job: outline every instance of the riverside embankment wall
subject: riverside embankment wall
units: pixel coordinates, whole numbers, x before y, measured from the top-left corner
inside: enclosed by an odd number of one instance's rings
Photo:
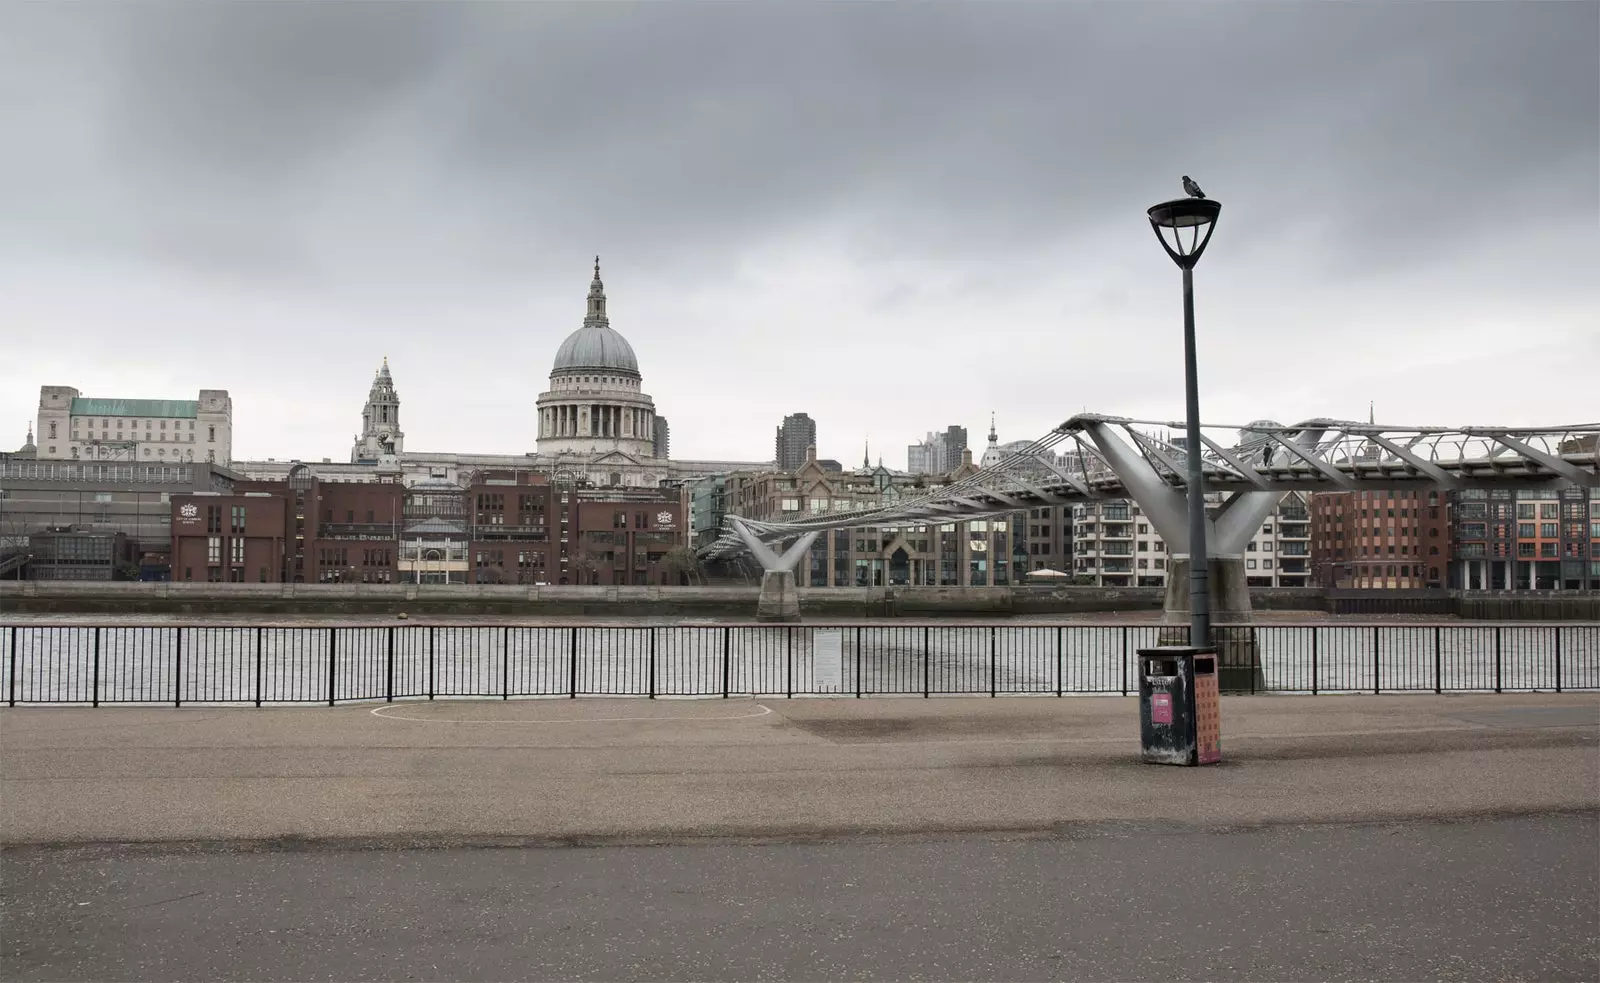
[[[0,614],[208,614],[482,616],[752,618],[759,591],[754,587],[654,587],[453,585],[256,584],[0,581]],[[1037,615],[1160,610],[1165,593],[1161,588],[1025,587],[967,588],[816,588],[799,590],[802,613],[806,618],[852,618]],[[1408,614],[1495,620],[1600,620],[1600,592],[1346,591],[1304,588],[1251,590],[1255,610],[1316,612],[1353,615]]]

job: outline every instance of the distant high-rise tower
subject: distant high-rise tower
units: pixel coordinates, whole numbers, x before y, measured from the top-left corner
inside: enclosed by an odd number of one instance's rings
[[[403,435],[399,422],[400,401],[385,357],[373,381],[363,412],[362,432],[356,437],[351,456],[352,463],[377,462],[386,457],[397,457],[403,448]]]
[[[966,428],[952,425],[947,428],[944,434],[943,445],[943,470],[953,470],[961,466],[963,455],[968,447],[968,432]]]
[[[817,441],[815,421],[804,412],[787,415],[776,430],[775,451],[776,468],[781,471],[794,471],[803,466],[807,459],[807,449],[816,446]]]
[[[653,456],[662,460],[668,459],[670,447],[670,433],[668,421],[665,417],[656,416],[652,417],[653,430]]]
[[[954,470],[961,466],[963,453],[967,448],[967,428],[952,425],[942,432],[928,432],[922,442],[908,446],[908,470],[913,473],[942,473]]]

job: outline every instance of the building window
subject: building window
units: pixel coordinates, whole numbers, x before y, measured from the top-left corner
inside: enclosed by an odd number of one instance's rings
[[[230,512],[230,532],[237,534],[242,534],[245,530],[245,506],[232,506]]]
[[[219,565],[221,561],[222,545],[221,537],[216,536],[208,537],[208,544],[207,553],[208,565],[215,566]]]
[[[207,524],[206,531],[209,533],[220,533],[222,530],[222,510],[220,506],[207,506]]]
[[[231,560],[233,565],[241,567],[245,560],[245,540],[241,537],[236,537],[231,540]]]

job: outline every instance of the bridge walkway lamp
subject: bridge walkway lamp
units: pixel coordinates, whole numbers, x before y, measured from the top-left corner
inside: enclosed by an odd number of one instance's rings
[[[1185,393],[1187,418],[1185,448],[1187,498],[1190,543],[1189,584],[1191,602],[1190,646],[1207,646],[1210,642],[1209,572],[1205,528],[1205,509],[1200,432],[1192,272],[1207,247],[1220,212],[1220,202],[1205,197],[1197,185],[1185,175],[1183,183],[1188,196],[1154,205],[1147,210],[1150,223],[1163,248],[1182,271],[1184,314]]]

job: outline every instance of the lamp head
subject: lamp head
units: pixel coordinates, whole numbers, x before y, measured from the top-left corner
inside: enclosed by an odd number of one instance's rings
[[[1148,209],[1148,216],[1153,230],[1167,253],[1180,268],[1191,269],[1196,265],[1208,244],[1220,211],[1220,202],[1204,197],[1188,197],[1160,203]]]

